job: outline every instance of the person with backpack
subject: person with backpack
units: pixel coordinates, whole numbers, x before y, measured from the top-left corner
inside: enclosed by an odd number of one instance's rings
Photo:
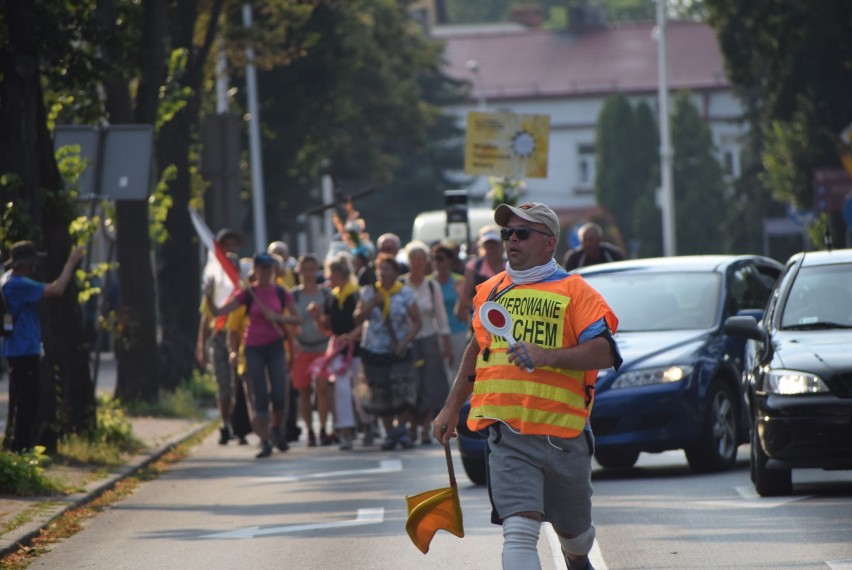
[[[289,383],[283,344],[286,334],[286,325],[300,325],[303,320],[293,297],[287,290],[275,283],[275,260],[272,255],[262,252],[254,256],[254,269],[257,281],[247,288],[239,291],[222,306],[217,306],[212,297],[212,286],[205,286],[205,292],[211,312],[215,316],[227,314],[244,304],[249,320],[243,337],[244,353],[251,386],[254,417],[252,421],[254,431],[261,440],[261,448],[256,457],[261,458],[270,457],[274,445],[282,452],[290,448],[285,438],[277,437],[281,425],[286,424],[287,402]],[[271,420],[269,408],[271,400],[272,407]]]
[[[42,352],[41,324],[38,312],[39,304],[43,298],[59,297],[63,294],[72,276],[75,267],[84,255],[85,246],[77,246],[71,252],[59,276],[52,282],[46,283],[35,280],[39,267],[39,260],[44,254],[38,252],[34,243],[30,241],[20,241],[11,246],[10,258],[5,265],[11,269],[0,280],[4,301],[12,322],[12,329],[3,344],[3,353],[9,365],[9,403],[5,436],[3,444],[4,449],[21,452],[32,448],[37,443],[36,422],[39,400],[39,369]]]

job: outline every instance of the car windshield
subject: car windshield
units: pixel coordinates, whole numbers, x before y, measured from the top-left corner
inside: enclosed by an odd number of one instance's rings
[[[680,272],[658,273],[613,272],[583,275],[585,279],[600,292],[613,309],[619,320],[619,332],[632,332],[695,329],[705,329],[713,327],[717,321],[720,280],[720,274],[706,272]]]
[[[826,266],[802,267],[796,276],[785,303],[781,320],[781,329],[801,329],[852,328],[852,264],[838,264]]]

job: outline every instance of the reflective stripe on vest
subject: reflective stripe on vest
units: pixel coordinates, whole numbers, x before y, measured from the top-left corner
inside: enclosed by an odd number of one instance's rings
[[[587,407],[586,383],[594,384],[595,372],[570,370],[550,367],[538,367],[531,373],[509,363],[507,352],[508,345],[505,339],[489,335],[476,317],[474,328],[481,351],[477,359],[477,372],[467,425],[473,430],[479,430],[496,421],[502,421],[521,433],[575,438],[584,428],[590,413],[591,404]],[[511,313],[513,321],[512,334],[517,341],[529,342],[546,349],[569,347],[577,345],[577,335],[567,314],[572,287],[567,286],[564,279],[556,282],[514,287],[496,300]],[[480,307],[496,282],[490,281],[477,290],[475,305]]]

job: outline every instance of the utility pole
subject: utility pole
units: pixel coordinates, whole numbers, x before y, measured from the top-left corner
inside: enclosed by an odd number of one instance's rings
[[[252,178],[252,196],[255,244],[255,251],[265,250],[267,243],[267,236],[265,210],[264,185],[262,166],[260,131],[260,118],[257,91],[257,83],[256,72],[254,63],[255,55],[252,47],[247,47],[246,52],[246,72],[247,94],[249,117],[249,147]],[[246,3],[242,7],[243,25],[249,30],[252,26],[252,9],[250,4]]]
[[[673,152],[670,139],[667,67],[666,30],[666,0],[656,0],[657,4],[656,16],[657,20],[658,64],[658,90],[659,112],[661,183],[661,187],[658,196],[658,203],[662,212],[663,246],[663,252],[665,256],[676,256],[675,205],[673,183]]]
[[[466,66],[473,76],[475,89],[477,93],[477,99],[478,103],[477,106],[479,111],[485,111],[487,106],[486,99],[484,78],[478,63],[477,60],[471,59],[466,62]]]

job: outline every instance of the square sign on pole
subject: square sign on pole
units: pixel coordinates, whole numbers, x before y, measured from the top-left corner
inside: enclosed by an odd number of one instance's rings
[[[107,130],[103,153],[103,164],[101,182],[101,191],[104,196],[116,200],[147,200],[149,193],[152,155],[153,151],[153,127],[149,125],[110,125]]]
[[[464,172],[470,175],[481,175],[504,176],[516,179],[529,178],[547,178],[549,143],[550,119],[549,115],[528,115],[500,112],[468,112],[467,119]]]
[[[100,139],[101,135],[100,129],[96,126],[74,125],[57,125],[54,134],[54,147],[55,151],[67,146],[78,145],[80,149],[79,156],[87,162],[86,166],[81,173],[77,181],[77,185],[81,195],[86,198],[91,197],[98,193],[97,180]]]

